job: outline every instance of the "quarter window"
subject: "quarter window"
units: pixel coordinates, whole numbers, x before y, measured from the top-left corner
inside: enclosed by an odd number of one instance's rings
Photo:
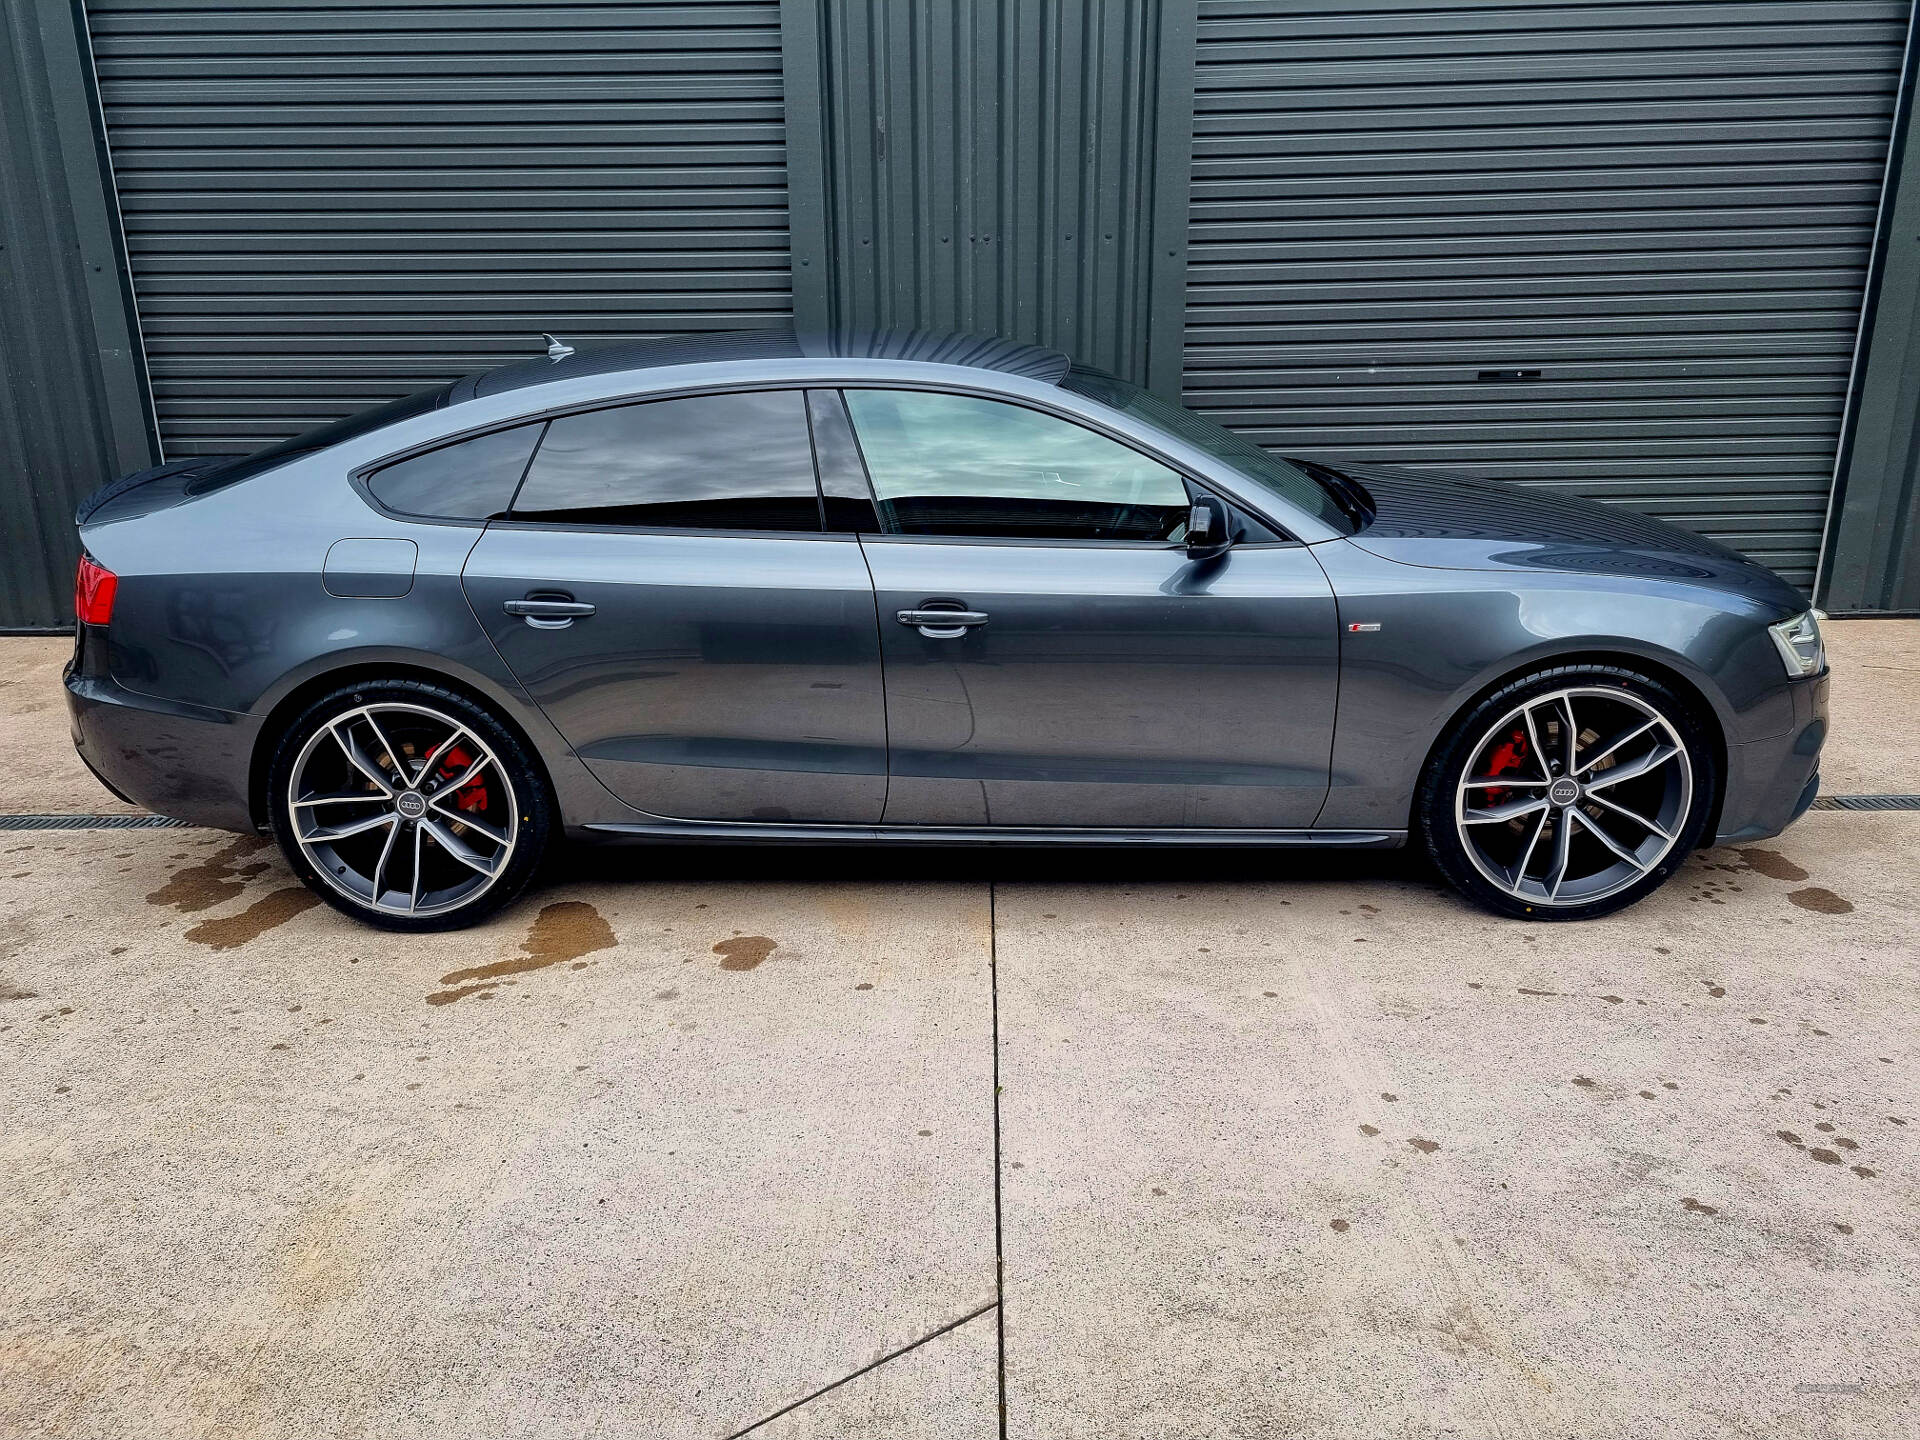
[[[482,435],[409,458],[374,472],[366,483],[379,503],[394,512],[431,518],[481,520],[505,515],[541,433],[542,425],[535,423]]]
[[[886,530],[900,534],[1055,539],[1170,541],[1183,534],[1190,507],[1189,492],[1180,474],[1129,448],[1076,424],[1022,406],[969,396],[900,390],[848,390],[846,398]]]
[[[514,519],[619,526],[819,532],[821,523],[805,405],[800,391],[765,391],[688,397],[629,405],[553,419],[512,509]]]

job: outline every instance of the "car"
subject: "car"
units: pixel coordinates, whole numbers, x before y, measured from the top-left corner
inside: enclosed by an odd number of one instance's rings
[[[341,912],[396,931],[469,925],[520,895],[558,840],[1393,847],[1415,840],[1460,892],[1502,916],[1568,921],[1614,912],[1657,889],[1694,849],[1778,834],[1813,801],[1829,686],[1816,612],[1793,586],[1730,548],[1635,512],[1528,485],[1276,456],[1171,401],[1049,349],[987,338],[883,330],[825,337],[758,331],[549,352],[399,400],[244,457],[190,457],[113,481],[80,506],[75,650],[65,678],[78,753],[121,798],[193,824],[274,835],[295,873]]]

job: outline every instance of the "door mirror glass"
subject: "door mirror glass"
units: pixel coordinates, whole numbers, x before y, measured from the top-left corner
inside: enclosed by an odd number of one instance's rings
[[[1192,503],[1185,538],[1186,547],[1190,555],[1206,555],[1224,550],[1231,542],[1228,526],[1228,518],[1223,503],[1210,496],[1203,496]]]

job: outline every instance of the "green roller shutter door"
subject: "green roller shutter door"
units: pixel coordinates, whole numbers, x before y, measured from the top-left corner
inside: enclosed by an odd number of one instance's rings
[[[576,343],[785,323],[791,314],[778,0],[667,4],[467,3],[428,6],[297,0],[257,8],[224,0],[88,0],[89,23],[160,426],[168,457],[245,450],[398,394],[533,352],[544,329]]]
[[[1379,0],[1343,6],[1203,0],[1200,11],[1185,354],[1187,402],[1281,453],[1455,468],[1623,503],[1728,541],[1807,586],[1823,524],[1909,17],[1907,0],[1825,0],[1820,3],[1476,3],[1472,0]]]

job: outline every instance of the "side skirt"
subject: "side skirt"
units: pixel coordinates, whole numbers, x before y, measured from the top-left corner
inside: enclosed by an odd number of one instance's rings
[[[1100,829],[1096,828],[856,826],[829,824],[774,824],[743,822],[598,822],[568,829],[571,839],[616,843],[714,843],[777,842],[873,844],[916,843],[947,845],[1064,845],[1112,847],[1184,846],[1391,849],[1405,845],[1405,830]]]

